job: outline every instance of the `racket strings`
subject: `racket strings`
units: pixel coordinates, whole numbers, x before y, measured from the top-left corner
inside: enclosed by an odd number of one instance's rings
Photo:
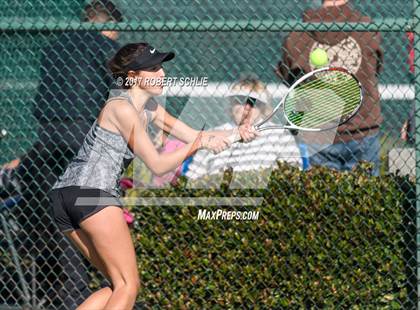
[[[318,127],[324,124],[342,120],[351,116],[360,103],[360,89],[357,81],[347,74],[340,72],[327,72],[316,78],[298,86],[289,95],[285,102],[285,111],[288,116],[289,121],[299,126],[305,125],[305,127]],[[307,109],[302,111],[296,111],[298,107]]]
[[[296,125],[303,127],[320,127],[323,125],[332,125],[333,122],[337,123],[342,122],[352,115],[352,113],[354,110],[352,107],[347,110],[342,112],[333,113],[329,113],[325,115],[319,115],[313,116],[315,117],[299,114],[291,116],[289,114],[289,120]],[[343,116],[343,114],[348,116]]]
[[[321,89],[328,89],[333,91],[337,94],[338,94],[342,97],[348,94],[352,91],[359,93],[359,89],[358,84],[355,80],[351,80],[349,81],[353,84],[348,84],[347,88],[342,86],[344,85],[336,85],[332,86],[327,84],[323,81],[315,80],[317,81],[311,81],[307,83],[301,85],[296,88],[295,87],[294,93],[298,93],[298,97],[300,92],[315,90],[317,91]],[[290,101],[288,102],[295,100],[296,102],[296,99],[291,96],[292,97]],[[325,93],[321,93],[320,96],[324,97]],[[345,89],[345,91],[342,90]],[[305,96],[308,97],[310,96]],[[313,98],[315,97],[310,97]]]
[[[320,118],[325,115],[331,115],[331,110],[339,115],[343,115],[347,113],[352,111],[358,105],[359,101],[354,95],[353,92],[357,91],[357,95],[361,94],[360,93],[359,89],[349,89],[345,91],[341,90],[339,94],[337,94],[336,98],[328,98],[331,100],[327,102],[324,98],[326,94],[324,93],[320,94],[320,91],[312,92],[304,97],[301,96],[300,98],[294,100],[290,103],[286,109],[286,112],[293,112],[296,108],[296,102],[312,101],[311,102],[311,105],[315,105],[312,102],[315,102],[319,100],[320,104],[317,105],[317,109],[321,108],[325,108],[324,113],[317,113],[315,117]],[[353,97],[347,97],[345,96],[351,94]],[[343,104],[345,100],[346,103],[347,104]],[[317,97],[316,92],[319,94]],[[337,109],[331,109],[335,107]],[[346,97],[345,99],[341,97]]]
[[[290,121],[294,123],[296,125],[307,127],[318,127],[322,125],[325,125],[330,124],[334,122],[338,123],[344,121],[347,117],[343,117],[343,115],[339,113],[333,114],[329,113],[331,114],[321,116],[313,117],[308,117],[305,115],[294,115],[291,117],[289,116]],[[350,109],[347,111],[341,112],[344,114],[348,114],[348,118],[352,113],[354,109]]]
[[[296,88],[288,97],[287,103],[289,103],[288,107],[292,110],[296,102],[300,102],[307,98],[308,99],[312,99],[312,101],[320,99],[323,99],[324,101],[326,93],[324,92],[321,93],[320,90],[326,90],[324,89],[331,90],[336,95],[342,98],[346,99],[350,99],[354,98],[353,91],[359,93],[360,93],[357,83],[346,87],[334,87],[336,88],[328,87],[319,87],[320,84],[313,83],[309,89],[307,86],[309,84],[306,84]],[[349,94],[353,96],[345,96]],[[317,93],[320,95],[316,96],[316,94]],[[355,98],[355,99],[357,103],[357,99]]]
[[[332,74],[329,72],[320,72],[315,75],[310,76],[306,81],[304,81],[289,93],[285,101],[284,108],[285,112],[295,110],[293,103],[288,105],[285,103],[291,102],[292,98],[296,92],[301,90],[303,87],[308,88],[306,87],[316,88],[321,85],[331,82],[332,80],[336,80],[337,73],[334,73],[335,78],[328,78]],[[270,119],[281,106],[280,104],[275,107],[269,116],[262,122],[256,123],[259,125],[263,124]],[[350,79],[347,75],[345,79]]]
[[[352,104],[348,105],[347,108],[342,109],[344,105],[341,99],[334,102],[330,99],[328,103],[322,105],[318,105],[318,109],[315,111],[303,112],[295,114],[294,111],[289,112],[289,119],[294,123],[298,122],[302,124],[304,122],[305,126],[309,126],[310,127],[322,124],[331,122],[335,120],[339,120],[344,119],[352,113],[358,105],[358,101],[356,101]],[[319,112],[322,108],[324,112]],[[332,106],[336,106],[333,109]]]

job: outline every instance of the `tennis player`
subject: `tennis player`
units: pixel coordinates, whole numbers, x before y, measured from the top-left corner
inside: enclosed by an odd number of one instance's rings
[[[56,183],[49,195],[52,203],[52,211],[54,219],[59,228],[94,266],[106,276],[112,284],[95,292],[86,299],[77,309],[132,309],[140,287],[135,250],[124,218],[117,185],[127,159],[132,159],[136,156],[140,157],[154,174],[161,175],[175,169],[188,157],[202,148],[217,152],[224,151],[229,145],[228,137],[232,131],[198,132],[170,115],[159,105],[148,107],[146,103],[153,97],[162,94],[163,87],[157,83],[147,83],[152,79],[163,79],[165,74],[161,64],[174,58],[174,53],[161,53],[147,43],[127,44],[120,49],[108,64],[116,81],[123,81],[123,89],[105,103],[98,117],[87,135],[79,152]],[[185,142],[185,146],[170,153],[158,154],[147,132],[147,126],[150,121],[158,127]],[[250,141],[257,135],[248,124],[238,129],[244,141]]]

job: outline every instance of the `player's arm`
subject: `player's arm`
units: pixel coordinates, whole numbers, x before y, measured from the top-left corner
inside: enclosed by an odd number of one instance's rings
[[[178,139],[187,143],[193,142],[198,133],[198,131],[190,127],[180,120],[174,117],[164,109],[161,105],[157,105],[156,111],[155,112],[154,123],[156,126],[164,131],[169,133],[174,136]],[[233,134],[233,130],[215,130],[211,131],[204,131],[203,136],[218,151],[228,142],[228,138]],[[256,137],[254,132],[250,132],[250,124],[245,124],[244,126],[240,126],[239,132],[243,140],[249,141]]]
[[[202,136],[197,132],[193,138],[193,142],[189,143],[183,147],[176,150],[170,153],[159,153],[155,148],[138,116],[137,111],[130,105],[124,101],[119,101],[112,110],[112,114],[113,124],[124,138],[135,155],[141,158],[151,171],[156,175],[160,176],[174,170],[181,165],[185,159],[193,154],[199,149],[203,147]]]
[[[194,129],[190,127],[180,120],[174,117],[169,113],[160,105],[158,104],[156,108],[154,117],[153,121],[156,126],[166,132],[174,136],[178,139],[186,143],[190,143],[194,141],[196,136],[198,135],[199,131]]]
[[[157,105],[154,121],[154,123],[156,126],[164,131],[169,133],[178,139],[187,143],[193,142],[195,135],[196,137],[199,131],[192,128],[180,120],[174,117],[164,109],[161,105]],[[203,132],[203,136],[218,136],[227,137],[233,132],[224,130],[220,130],[216,131],[207,131]]]

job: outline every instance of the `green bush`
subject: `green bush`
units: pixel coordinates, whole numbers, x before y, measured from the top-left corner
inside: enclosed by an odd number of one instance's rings
[[[407,276],[403,257],[404,247],[402,218],[404,213],[403,203],[405,199],[394,177],[370,177],[362,167],[350,172],[341,173],[322,168],[315,168],[306,173],[285,165],[281,165],[273,172],[267,188],[259,191],[252,190],[228,190],[230,175],[226,173],[223,184],[213,189],[192,190],[186,188],[186,181],[182,179],[178,187],[161,190],[133,190],[128,193],[128,197],[233,197],[238,196],[263,197],[263,203],[257,206],[223,207],[227,210],[255,210],[260,212],[258,221],[206,221],[197,219],[198,209],[214,210],[222,207],[161,206],[130,206],[131,211],[135,213],[137,224],[132,231],[136,249],[142,286],[138,300],[149,307],[202,308],[309,308],[400,308],[407,300]],[[206,185],[213,184],[214,176],[199,181]],[[256,177],[246,174],[242,176],[248,180]]]

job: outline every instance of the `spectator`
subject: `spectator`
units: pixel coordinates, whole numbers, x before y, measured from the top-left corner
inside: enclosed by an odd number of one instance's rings
[[[87,263],[57,230],[49,213],[49,201],[47,194],[59,176],[76,153],[100,110],[102,103],[106,101],[113,77],[107,72],[106,61],[118,48],[116,41],[119,32],[111,31],[92,32],[88,31],[75,31],[61,34],[55,43],[42,51],[40,74],[40,82],[35,100],[34,115],[39,123],[39,139],[27,153],[7,164],[7,168],[16,168],[22,184],[26,189],[24,193],[24,206],[15,212],[22,212],[18,216],[29,238],[25,243],[24,248],[38,263],[37,280],[41,287],[38,291],[41,298],[48,297],[48,306],[58,309],[74,309],[91,293],[88,287],[89,281],[86,270]],[[122,15],[113,3],[107,0],[94,0],[84,8],[82,20],[92,22],[121,22]],[[55,284],[52,279],[56,279],[58,273],[61,277]]]
[[[276,71],[285,81],[293,82],[299,72],[309,72],[315,68],[309,61],[309,54],[316,48],[321,48],[327,51],[330,62],[329,66],[345,67],[355,74],[364,87],[364,100],[360,110],[349,122],[340,126],[335,133],[330,131],[325,134],[313,133],[299,133],[299,138],[306,142],[308,147],[310,165],[323,165],[340,170],[349,170],[360,160],[368,161],[374,163],[373,175],[379,175],[379,151],[380,147],[379,134],[379,127],[383,120],[381,114],[377,75],[381,69],[383,55],[380,45],[381,38],[379,33],[365,32],[293,32],[285,39],[283,58]],[[308,10],[304,12],[303,19],[306,22],[369,22],[370,18],[353,9],[346,0],[324,0],[321,8],[314,10]],[[332,142],[327,135],[333,135]]]
[[[196,179],[209,174],[214,174],[231,167],[235,171],[246,171],[255,170],[272,167],[276,165],[278,160],[287,162],[293,165],[301,166],[302,164],[298,147],[292,134],[286,129],[270,130],[262,131],[260,136],[248,143],[236,143],[232,145],[230,149],[224,151],[216,155],[205,151],[199,151],[193,158],[185,175],[189,178]],[[263,83],[255,79],[244,79],[233,85],[229,97],[231,101],[230,110],[232,121],[217,127],[216,130],[229,130],[247,122],[252,123],[256,120],[268,115],[271,111],[271,97]],[[274,125],[267,121],[267,126]]]

